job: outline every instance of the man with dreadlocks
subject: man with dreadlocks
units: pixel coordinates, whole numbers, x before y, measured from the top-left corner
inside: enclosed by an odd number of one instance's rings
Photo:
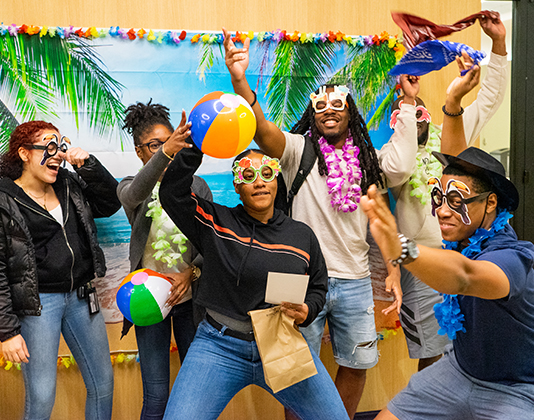
[[[234,90],[252,105],[257,120],[256,143],[269,155],[280,159],[286,183],[290,187],[296,175],[306,142],[312,143],[317,159],[292,205],[292,217],[311,226],[319,240],[328,267],[329,285],[326,305],[313,323],[302,331],[314,351],[319,354],[326,318],[329,326],[335,358],[339,368],[335,382],[350,418],[354,417],[366,381],[366,371],[378,362],[377,337],[374,319],[374,306],[368,259],[367,218],[358,205],[360,195],[365,194],[371,183],[382,184],[381,172],[376,154],[363,120],[347,87],[335,85],[322,86],[311,96],[311,100],[302,118],[289,133],[283,132],[272,122],[267,121],[244,75],[249,63],[249,40],[245,41],[244,48],[237,49],[225,29],[226,64],[231,75]],[[401,295],[399,282],[390,275],[385,287],[395,293],[396,301],[389,307],[389,311],[400,308]]]
[[[405,110],[405,96],[400,96],[393,105],[390,125],[396,133],[380,151],[379,158],[381,166],[396,202],[395,213],[400,232],[423,245],[435,248],[441,248],[441,238],[438,221],[432,214],[430,195],[430,187],[426,185],[429,178],[441,176],[441,165],[431,152],[440,151],[441,143],[440,139],[441,129],[432,123],[430,115],[423,102],[418,96],[416,109],[411,108],[411,114]],[[404,331],[410,357],[414,359],[419,359],[418,370],[422,370],[440,358],[446,345],[450,342],[442,329],[438,335],[439,326],[434,315],[434,305],[442,301],[442,297],[429,286],[418,279],[409,271],[401,267],[401,284],[403,292],[403,301],[399,318]],[[506,46],[505,39],[507,30],[497,14],[491,17],[482,17],[479,22],[483,30],[492,40],[492,50],[485,79],[475,101],[465,109],[464,118],[465,131],[469,146],[475,141],[484,126],[498,109],[503,100],[506,87],[507,71]],[[477,65],[465,75],[474,85],[478,84],[480,70]],[[465,69],[464,63],[459,59],[460,71]],[[466,54],[466,65],[473,63]],[[455,86],[451,85],[449,95],[453,93]],[[453,84],[459,83],[457,78]]]

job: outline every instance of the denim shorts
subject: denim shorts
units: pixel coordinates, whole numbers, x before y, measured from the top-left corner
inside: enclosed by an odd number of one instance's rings
[[[458,419],[467,420],[532,420],[534,416],[534,384],[523,384],[505,385],[476,379],[464,372],[457,363],[452,346],[448,346],[441,360],[413,375],[407,387],[394,397],[388,405],[388,410],[400,420],[425,420],[429,419],[446,420]]]
[[[341,366],[357,369],[370,369],[378,363],[377,338],[374,314],[374,305],[371,278],[367,278],[353,280],[333,278],[329,278],[328,290],[325,306],[311,325],[300,329],[311,347],[319,354],[326,320],[328,323],[334,357],[337,363]]]

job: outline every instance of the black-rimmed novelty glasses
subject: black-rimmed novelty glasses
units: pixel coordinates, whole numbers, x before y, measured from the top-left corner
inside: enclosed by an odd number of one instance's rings
[[[62,136],[60,140],[56,134],[48,134],[43,137],[41,141],[48,141],[47,145],[28,144],[24,144],[26,148],[46,151],[49,157],[55,156],[59,151],[66,153],[70,144],[70,140],[66,136]]]
[[[458,213],[462,209],[462,205],[466,205],[476,201],[481,201],[487,198],[491,193],[491,191],[487,191],[485,192],[471,197],[465,198],[456,190],[449,191],[444,195],[442,191],[437,185],[432,190],[431,194],[432,202],[435,211],[443,205],[443,200],[445,199],[449,208],[454,211]]]

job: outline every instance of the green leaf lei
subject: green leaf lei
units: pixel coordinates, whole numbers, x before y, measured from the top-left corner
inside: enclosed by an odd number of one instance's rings
[[[179,262],[183,263],[183,255],[187,250],[186,242],[188,238],[173,224],[172,233],[167,237],[167,233],[164,228],[165,223],[169,220],[169,217],[162,207],[159,198],[159,192],[160,182],[157,182],[152,192],[152,200],[148,205],[149,209],[146,214],[147,217],[151,217],[156,229],[156,239],[151,246],[156,252],[152,255],[156,260],[164,262],[170,269]],[[169,240],[178,245],[178,253],[173,249]]]
[[[440,135],[442,130],[430,122],[429,127],[429,138],[425,146],[425,150],[428,154],[429,158],[423,158],[421,152],[418,152],[416,156],[416,168],[410,179],[409,183],[413,188],[409,195],[419,198],[422,205],[426,205],[430,197],[430,189],[428,185],[428,178],[433,177],[440,178],[442,170],[441,164],[432,154],[433,151],[440,152],[441,142]]]

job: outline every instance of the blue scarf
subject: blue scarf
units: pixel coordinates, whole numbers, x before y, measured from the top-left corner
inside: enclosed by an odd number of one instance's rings
[[[443,335],[447,334],[451,340],[455,339],[458,331],[467,332],[463,326],[464,316],[461,312],[458,300],[457,295],[442,294],[444,299],[442,303],[434,305],[435,316],[440,326],[438,334]],[[509,219],[513,217],[507,210],[500,212],[492,224],[489,230],[481,228],[477,229],[473,235],[469,239],[469,245],[461,251],[461,254],[471,259],[482,251],[482,243],[488,239],[493,237],[507,225]],[[444,245],[443,248],[449,250],[458,250],[459,242],[452,242],[443,240]]]

